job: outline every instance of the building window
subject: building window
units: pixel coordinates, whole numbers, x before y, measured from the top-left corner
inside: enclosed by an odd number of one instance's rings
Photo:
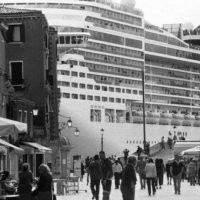
[[[10,24],[9,26],[8,24],[7,38],[8,42],[24,42],[25,40],[25,34],[24,25],[22,24]]]
[[[10,62],[10,69],[11,81],[12,85],[16,86],[17,85],[23,85],[24,81],[23,70],[23,62],[19,61],[13,61],[15,62]]]
[[[63,98],[70,98],[70,93],[63,93]]]

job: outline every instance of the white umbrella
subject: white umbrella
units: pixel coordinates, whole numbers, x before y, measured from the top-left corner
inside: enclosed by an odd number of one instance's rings
[[[27,124],[25,123],[20,122],[12,120],[5,118],[0,117],[0,136],[4,136],[9,135],[12,133],[28,132],[27,131]]]
[[[200,157],[200,146],[197,146],[183,151],[182,150],[181,155],[199,155]]]

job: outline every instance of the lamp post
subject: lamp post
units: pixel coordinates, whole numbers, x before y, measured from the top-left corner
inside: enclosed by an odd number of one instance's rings
[[[101,135],[101,151],[103,151],[103,140],[104,130],[103,127],[100,131]]]
[[[142,90],[143,102],[142,106],[143,104],[143,148],[145,151],[146,145],[146,124],[145,109],[145,73],[144,66],[141,71],[142,75]]]

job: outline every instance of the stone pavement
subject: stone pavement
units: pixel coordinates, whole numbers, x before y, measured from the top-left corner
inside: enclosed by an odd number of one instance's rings
[[[163,189],[159,189],[156,191],[156,195],[152,196],[148,196],[147,188],[146,190],[141,190],[139,185],[139,181],[137,182],[135,200],[145,200],[149,199],[166,200],[199,200],[200,198],[200,185],[190,186],[186,179],[185,181],[181,183],[181,195],[176,195],[174,194],[173,185],[167,185],[166,181],[166,177],[164,180],[164,184],[162,188]],[[80,189],[81,190],[87,190],[87,192],[83,191],[79,191],[78,193],[71,192],[67,195],[57,196],[57,200],[88,200],[92,199],[91,191],[90,190],[89,186],[86,185],[85,178],[84,181],[79,183]],[[114,188],[114,180],[113,182],[112,189],[111,193],[110,200],[122,200],[122,196],[120,190]],[[100,186],[100,200],[102,200],[102,190]]]

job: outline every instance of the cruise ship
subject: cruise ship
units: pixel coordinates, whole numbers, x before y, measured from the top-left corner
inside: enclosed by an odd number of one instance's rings
[[[67,122],[67,118],[71,119],[74,127],[62,129],[62,134],[66,136],[72,146],[71,155],[92,156],[100,151],[102,146],[107,155],[120,155],[125,148],[131,152],[136,151],[138,145],[143,147],[144,135],[144,124],[146,140],[152,147],[160,142],[162,136],[166,139],[170,136],[176,135],[178,139],[195,140],[200,140],[200,50],[192,45],[176,36],[165,29],[158,27],[146,22],[142,11],[136,8],[134,0],[123,0],[121,5],[108,0],[3,0],[0,5],[9,7],[40,10],[46,15],[49,25],[54,26],[58,32],[58,61],[57,65],[58,83],[61,92],[60,109],[60,122]],[[73,133],[75,128],[79,128],[80,134],[77,138]],[[145,117],[143,117],[143,108],[145,108]],[[183,34],[180,29],[179,34]]]

